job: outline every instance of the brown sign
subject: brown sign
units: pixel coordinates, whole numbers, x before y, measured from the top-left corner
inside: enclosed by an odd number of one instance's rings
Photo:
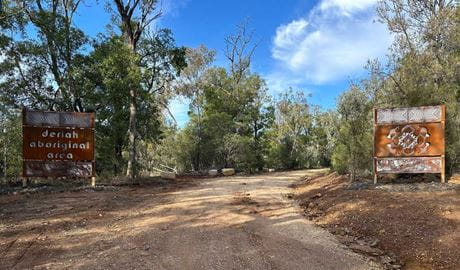
[[[23,159],[39,160],[68,160],[75,161],[88,160],[90,161],[94,159],[94,129],[84,129],[56,128],[34,127],[25,126],[24,128],[23,147],[24,150]]]
[[[377,182],[377,175],[380,173],[441,173],[441,177],[443,182],[445,181],[444,169],[445,159],[445,106],[428,106],[424,107],[401,108],[387,109],[376,109],[374,112],[374,182]]]
[[[77,177],[90,177],[94,175],[94,113],[50,112],[23,110],[23,158],[24,162],[23,171],[23,175],[27,177],[56,177],[60,176]]]

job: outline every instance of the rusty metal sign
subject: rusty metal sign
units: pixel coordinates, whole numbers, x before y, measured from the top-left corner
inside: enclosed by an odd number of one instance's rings
[[[91,177],[95,175],[94,164],[94,124],[95,118],[94,113],[34,111],[25,109],[23,112],[23,177]]]
[[[446,181],[445,180],[445,105],[433,106],[407,108],[377,109],[374,110],[374,182],[377,182],[378,174],[385,173],[440,173],[442,182]]]
[[[94,174],[94,162],[80,162],[58,161],[26,161],[24,164],[25,177],[59,177],[63,176],[74,177],[92,177]]]

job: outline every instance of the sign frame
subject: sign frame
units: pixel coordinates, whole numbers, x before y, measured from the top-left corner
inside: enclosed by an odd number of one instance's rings
[[[373,119],[373,166],[374,184],[377,184],[378,174],[401,173],[427,173],[440,174],[442,183],[445,183],[445,135],[446,109],[445,105],[432,106],[385,108],[374,108]],[[386,144],[388,149],[383,149]],[[404,151],[409,148],[411,151]],[[435,134],[431,138],[430,134]]]
[[[95,184],[95,113],[83,112],[60,112],[52,111],[34,110],[23,108],[22,112],[23,152],[23,168],[22,175],[26,182],[28,177],[46,177],[91,178],[93,187]],[[42,141],[33,141],[39,138]],[[83,134],[83,138],[79,138]]]

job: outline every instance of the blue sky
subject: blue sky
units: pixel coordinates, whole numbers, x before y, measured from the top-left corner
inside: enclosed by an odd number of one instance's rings
[[[385,26],[377,22],[375,7],[377,0],[244,0],[219,1],[205,0],[164,0],[160,2],[164,15],[156,22],[157,26],[172,29],[178,46],[196,47],[202,44],[217,51],[216,65],[227,66],[224,55],[225,44],[224,38],[236,31],[236,25],[246,19],[249,23],[248,28],[254,32],[253,40],[259,44],[253,57],[252,70],[262,75],[265,79],[272,95],[276,95],[289,87],[311,94],[310,101],[325,108],[333,108],[338,95],[346,89],[350,81],[358,80],[367,74],[363,67],[369,59],[384,59],[391,42],[391,37]],[[80,9],[75,23],[92,36],[104,31],[111,17],[104,9],[105,2],[87,1]],[[187,110],[188,106],[186,101],[174,100],[170,106],[180,127],[187,121]]]

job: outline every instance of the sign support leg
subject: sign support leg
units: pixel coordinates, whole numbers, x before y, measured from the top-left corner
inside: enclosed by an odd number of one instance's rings
[[[373,158],[373,173],[374,177],[373,182],[375,186],[377,183],[378,178],[377,169],[377,163],[376,158]]]
[[[96,177],[94,176],[92,177],[91,178],[91,186],[94,187],[96,186]]]
[[[446,183],[445,168],[445,156],[442,156],[442,161],[441,176],[441,183]]]

